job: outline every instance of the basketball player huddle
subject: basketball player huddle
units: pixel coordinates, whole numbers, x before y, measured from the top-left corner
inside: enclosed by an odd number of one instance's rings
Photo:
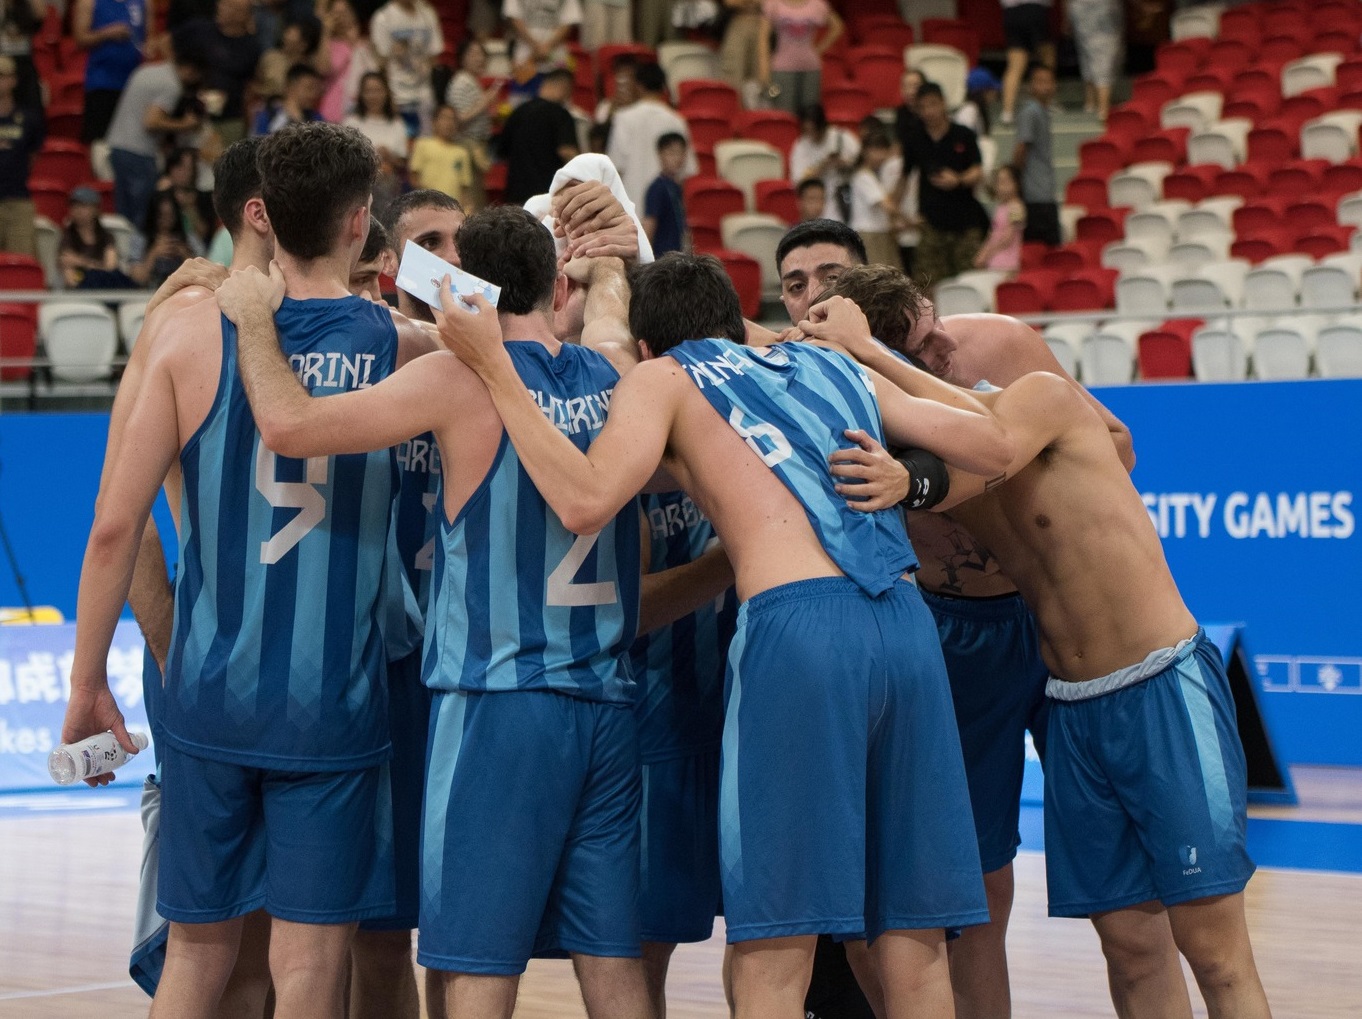
[[[629,209],[598,179],[570,179],[546,198],[547,220],[504,206],[468,216],[442,193],[416,190],[395,202],[386,230],[368,216],[378,157],[356,131],[312,123],[232,146],[216,167],[215,204],[235,243],[231,273],[191,261],[156,294],[115,402],[100,497],[82,572],[67,741],[109,729],[131,745],[103,666],[125,598],[147,633],[147,699],[160,760],[144,794],[148,858],[133,969],[158,1015],[416,1016],[411,930],[416,929],[430,1016],[509,1017],[529,958],[571,956],[589,1016],[661,1019],[672,949],[709,938],[721,912],[730,945],[722,977],[732,1012],[746,1017],[859,1016],[1009,1016],[1005,939],[1027,729],[1043,759],[1049,912],[1093,919],[1120,1016],[1191,1016],[1184,956],[1213,1017],[1268,1016],[1245,924],[1245,765],[1222,661],[1181,600],[1129,471],[1134,459],[1128,430],[1063,372],[1031,329],[1003,316],[936,317],[930,301],[901,272],[866,264],[858,235],[829,220],[794,227],[776,252],[791,329],[777,336],[749,322],[719,261],[680,253],[652,261]],[[396,311],[378,301],[378,280],[409,241],[501,288],[497,307],[442,290],[437,310],[402,292]],[[147,514],[163,487],[180,531],[173,586]]]

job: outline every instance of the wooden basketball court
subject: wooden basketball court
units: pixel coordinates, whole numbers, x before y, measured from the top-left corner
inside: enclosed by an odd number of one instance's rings
[[[127,1019],[146,1015],[149,999],[127,979],[127,962],[140,858],[141,830],[136,811],[0,817],[0,1019],[68,1019],[75,1016]],[[1248,911],[1260,970],[1277,1019],[1356,1019],[1362,1015],[1362,874],[1262,868],[1248,887]],[[1087,922],[1046,919],[1043,856],[1023,851],[1017,862],[1017,898],[1009,940],[1016,1019],[1112,1016],[1096,935]],[[669,989],[670,1019],[719,1019],[726,1014],[718,975],[723,946],[721,933],[704,944],[680,947],[674,959]],[[1294,776],[1302,797],[1302,807],[1253,810],[1254,816],[1362,825],[1362,776],[1350,770],[1295,769]],[[523,980],[517,1017],[531,1019],[585,1016],[567,962],[536,962]],[[1206,1015],[1195,993],[1196,1015]]]

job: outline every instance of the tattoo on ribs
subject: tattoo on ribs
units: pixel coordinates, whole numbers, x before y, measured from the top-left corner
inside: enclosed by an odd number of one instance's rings
[[[996,558],[988,548],[978,542],[966,530],[955,528],[946,535],[954,550],[940,558],[945,578],[942,588],[948,594],[963,595],[967,571],[979,574],[987,573],[996,562]]]

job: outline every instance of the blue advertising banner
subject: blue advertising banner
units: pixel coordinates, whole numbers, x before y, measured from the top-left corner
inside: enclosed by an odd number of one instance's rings
[[[75,643],[74,624],[0,626],[0,792],[56,788],[48,772],[47,757],[58,744],[70,691],[70,675]],[[109,684],[123,711],[128,728],[150,734],[143,697],[143,641],[135,623],[121,622],[117,628],[107,661]],[[140,785],[146,775],[154,771],[154,749],[150,746],[118,771],[114,785]]]

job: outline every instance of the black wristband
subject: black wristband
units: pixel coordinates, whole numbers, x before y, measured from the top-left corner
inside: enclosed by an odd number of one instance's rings
[[[942,502],[949,493],[949,474],[945,462],[931,452],[920,449],[909,449],[900,454],[897,459],[910,473],[910,485],[908,494],[900,504],[911,510],[928,510]]]

